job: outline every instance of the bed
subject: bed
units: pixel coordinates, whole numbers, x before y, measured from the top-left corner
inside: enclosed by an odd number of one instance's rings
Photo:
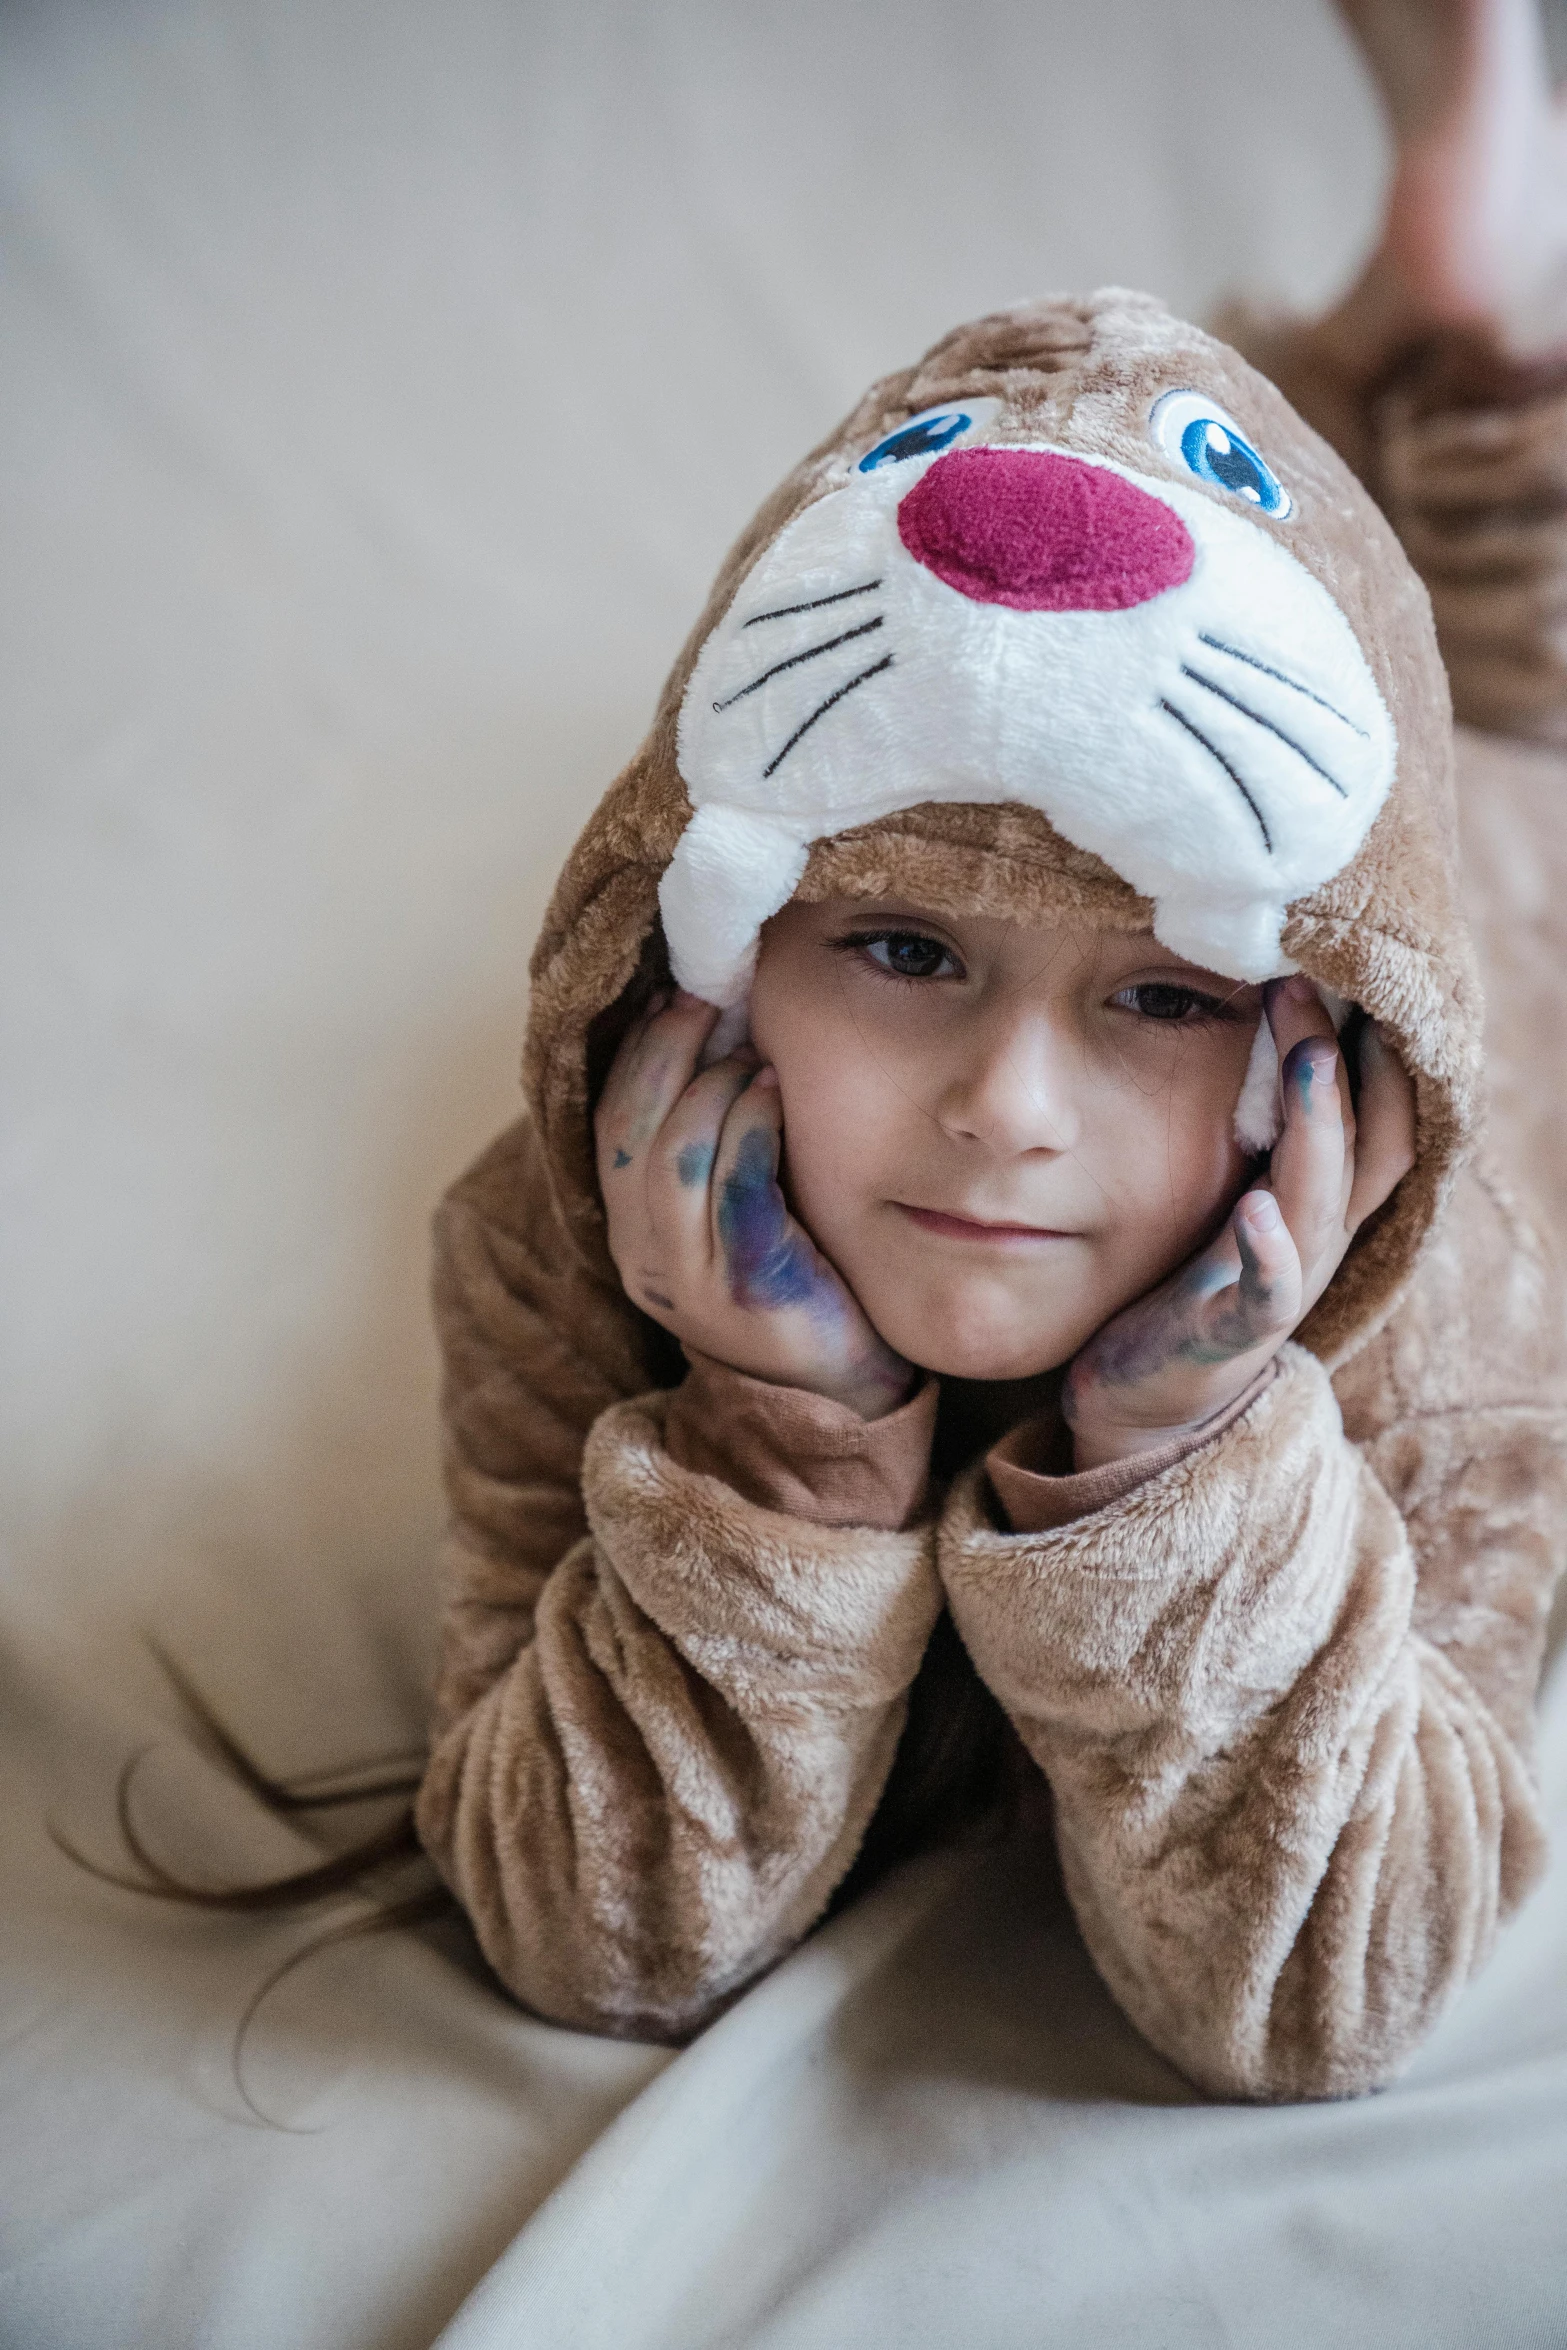
[[[1255,2112],[1202,2101],[1122,2021],[1023,1855],[954,1853],[917,1862],[824,1929],[683,2052],[557,2031],[501,1996],[456,1921],[336,1939],[282,1975],[235,2042],[257,1987],[355,1903],[312,1917],[216,1917],[122,1892],[67,1857],[124,1867],[117,1799],[167,1865],[218,1883],[290,1868],[320,1845],[257,1807],[181,1691],[183,1679],[265,1770],[301,1789],[418,1749],[431,1661],[438,1486],[424,1225],[441,1186],[513,1111],[527,947],[574,830],[630,749],[724,545],[765,488],[867,379],[963,316],[1029,291],[1122,279],[1199,314],[1235,287],[1314,302],[1342,280],[1373,216],[1383,163],[1375,112],[1325,0],[1123,0],[762,10],[470,0],[19,0],[0,21],[0,127],[7,197],[4,938],[6,1264],[0,1656],[0,2342],[9,2350],[691,2350],[1030,2344],[1540,2350],[1567,2337],[1567,1859],[1396,2090],[1361,2104]],[[1506,1000],[1558,984],[1561,759],[1464,744],[1466,850]],[[1554,1206],[1567,1149],[1551,1091],[1497,1038],[1498,1107],[1526,1179]],[[1567,1847],[1567,1676],[1544,1696],[1546,1788]]]

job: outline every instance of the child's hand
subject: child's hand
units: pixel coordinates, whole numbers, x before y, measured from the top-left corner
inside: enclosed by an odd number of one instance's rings
[[[1071,1365],[1063,1398],[1080,1471],[1155,1448],[1201,1425],[1238,1399],[1328,1286],[1362,1220],[1383,1203],[1414,1161],[1414,1096],[1410,1079],[1371,1023],[1361,1032],[1359,1124],[1331,1022],[1309,981],[1298,977],[1270,986],[1266,1002],[1282,1065],[1285,1124],[1265,1182],[1242,1195],[1221,1234],[1199,1256],[1102,1327]]]
[[[912,1371],[878,1336],[844,1282],[790,1213],[778,1181],[782,1142],[782,1110],[776,1075],[748,1049],[697,1074],[698,1058],[718,1016],[712,1007],[685,993],[656,1001],[622,1041],[594,1117],[598,1167],[611,1253],[629,1297],[683,1342],[752,1377],[822,1393],[874,1420],[905,1400]]]

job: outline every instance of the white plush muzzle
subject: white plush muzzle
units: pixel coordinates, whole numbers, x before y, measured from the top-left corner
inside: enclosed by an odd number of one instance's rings
[[[679,715],[678,763],[695,811],[663,880],[660,908],[679,983],[723,1007],[745,1002],[761,924],[792,896],[811,842],[922,802],[1026,803],[1154,902],[1154,932],[1175,954],[1248,983],[1293,970],[1279,940],[1287,906],[1338,872],[1358,850],[1392,783],[1395,732],[1353,630],[1327,591],[1258,523],[1197,490],[1040,443],[1031,447],[1069,464],[1035,469],[1050,486],[1081,484],[1076,468],[1103,469],[1161,504],[1190,535],[1189,575],[1120,609],[1016,609],[1004,579],[956,585],[911,548],[905,501],[945,453],[850,476],[798,516],[758,560],[699,654]],[[983,449],[967,459],[969,486],[989,482]],[[1084,550],[1085,597],[1105,595]],[[1011,496],[1033,476],[1014,464],[1006,485]]]

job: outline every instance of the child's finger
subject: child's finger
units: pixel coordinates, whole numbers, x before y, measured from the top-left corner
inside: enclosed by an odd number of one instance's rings
[[[658,990],[624,1035],[601,1090],[601,1106],[623,1107],[628,1092],[641,1083],[650,1067],[667,1059],[671,1051],[682,1044],[687,1031],[709,1032],[718,1017],[715,1008],[686,992]]]
[[[672,997],[670,989],[662,988],[653,991],[629,1022],[621,1038],[601,1089],[600,1101],[612,1097],[632,1062],[639,1046],[652,1022],[670,1007]]]
[[[1281,1075],[1285,1122],[1272,1162],[1270,1182],[1304,1266],[1313,1267],[1328,1249],[1341,1245],[1349,1143],[1344,1116],[1345,1094],[1339,1083],[1342,1057],[1331,1035],[1311,1034],[1296,1043],[1285,1058]]]
[[[1265,1006],[1282,1071],[1292,1052],[1305,1040],[1314,1039],[1337,1045],[1335,1025],[1314,983],[1301,973],[1286,980],[1270,983],[1264,991]],[[1353,1136],[1356,1115],[1347,1069],[1341,1054],[1336,1071],[1340,1100],[1340,1111],[1346,1137]],[[1346,1158],[1340,1207],[1348,1201],[1349,1162]]]
[[[765,1310],[824,1304],[832,1281],[812,1244],[790,1214],[778,1180],[782,1146],[782,1105],[775,1071],[764,1066],[736,1100],[724,1122],[713,1167],[711,1189],[712,1245],[730,1295],[737,1304]]]
[[[1116,1391],[1123,1411],[1129,1397],[1140,1397],[1131,1415],[1149,1425],[1199,1421],[1233,1393],[1234,1364],[1274,1349],[1298,1320],[1303,1287],[1299,1255],[1272,1193],[1260,1188],[1243,1195],[1222,1230],[1197,1259],[1100,1331],[1072,1367],[1069,1418],[1080,1425],[1085,1395],[1095,1387]]]
[[[1173,1288],[1171,1307],[1184,1317],[1188,1328],[1179,1351],[1209,1364],[1226,1363],[1276,1342],[1297,1320],[1302,1285],[1299,1254],[1272,1192],[1259,1187],[1242,1196],[1223,1231]]]
[[[1286,979],[1269,982],[1264,989],[1264,1007],[1274,1038],[1281,1065],[1298,1043],[1311,1036],[1335,1040],[1333,1023],[1313,983],[1303,974],[1296,974]]]
[[[716,1008],[682,992],[640,1028],[630,1031],[615,1059],[600,1098],[595,1123],[601,1180],[632,1166],[659,1130],[693,1076],[700,1051],[718,1017]]]
[[[700,1073],[689,1083],[668,1116],[648,1154],[647,1194],[649,1211],[661,1242],[681,1260],[694,1260],[705,1271],[712,1258],[711,1182],[722,1131],[730,1109],[756,1076],[756,1056],[749,1052],[728,1057]]]
[[[648,1034],[654,1022],[670,1008],[671,999],[667,989],[655,992],[627,1027],[604,1078],[594,1109],[595,1129],[600,1138],[612,1123],[623,1124],[628,1093],[639,1065],[644,1056]]]
[[[1360,1107],[1352,1183],[1344,1220],[1349,1233],[1386,1200],[1414,1163],[1416,1131],[1414,1086],[1410,1076],[1374,1022],[1368,1022],[1362,1033],[1360,1047]]]
[[[1260,1187],[1242,1196],[1229,1225],[1240,1257],[1239,1279],[1211,1302],[1212,1336],[1220,1339],[1233,1357],[1277,1342],[1299,1319],[1303,1289],[1302,1262],[1294,1237],[1274,1193]]]

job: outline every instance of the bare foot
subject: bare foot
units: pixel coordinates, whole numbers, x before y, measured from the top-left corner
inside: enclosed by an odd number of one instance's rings
[[[1366,386],[1393,373],[1407,354],[1437,339],[1455,338],[1532,374],[1540,363],[1567,353],[1567,107],[1551,92],[1543,36],[1533,0],[1337,0],[1365,55],[1386,106],[1398,151],[1382,237],[1360,281],[1317,329],[1332,360],[1352,380]]]

